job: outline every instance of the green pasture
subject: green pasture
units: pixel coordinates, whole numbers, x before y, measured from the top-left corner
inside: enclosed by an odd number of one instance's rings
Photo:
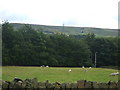
[[[40,81],[44,81],[49,80],[51,82],[55,82],[57,81],[62,83],[65,82],[75,82],[79,80],[98,81],[96,82],[107,82],[111,80],[112,81],[118,81],[118,76],[109,76],[110,73],[118,72],[118,70],[111,69],[99,68],[90,68],[92,69],[86,68],[68,68],[58,67],[60,68],[56,67],[48,67],[50,68],[44,67],[28,67],[12,66],[3,66],[2,69],[2,79],[4,80],[8,80],[10,81],[14,79],[14,77],[17,77],[23,79],[23,80],[27,78],[37,78],[39,82]],[[69,69],[73,70],[70,72],[68,72]]]

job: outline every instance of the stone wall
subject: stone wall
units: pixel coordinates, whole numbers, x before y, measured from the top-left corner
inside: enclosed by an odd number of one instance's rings
[[[61,83],[57,82],[53,83],[49,83],[48,79],[46,82],[38,82],[38,80],[36,78],[23,80],[16,78],[14,80],[10,82],[11,81],[2,81],[2,90],[10,89],[11,90],[23,90],[21,89],[30,90],[40,90],[42,89],[47,90],[51,89],[52,90],[57,90],[55,89],[60,90],[67,90],[65,89],[70,90],[74,90],[72,89],[76,90],[83,89],[81,88],[87,89],[89,88],[91,90],[100,89],[98,90],[104,89],[104,88],[108,90],[114,90],[112,89],[117,90],[118,90],[118,87],[120,90],[119,86],[120,88],[120,84],[119,83],[120,81],[117,82],[113,82],[109,81],[108,83],[99,83],[91,81],[81,80],[80,80],[75,83]]]

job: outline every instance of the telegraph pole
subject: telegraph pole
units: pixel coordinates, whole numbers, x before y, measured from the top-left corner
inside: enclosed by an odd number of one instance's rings
[[[95,52],[95,67],[96,69],[96,65],[97,57],[97,52]]]

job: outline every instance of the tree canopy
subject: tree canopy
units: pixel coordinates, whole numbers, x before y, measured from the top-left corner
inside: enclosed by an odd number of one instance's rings
[[[96,36],[92,33],[82,36],[83,35],[70,35],[70,36],[63,34],[58,34],[60,33],[54,34],[45,34],[41,31],[43,30],[34,30],[30,25],[26,25],[18,30],[15,30],[13,26],[8,22],[6,22],[2,24],[2,59],[3,65],[19,65],[23,66],[23,65],[27,66],[29,65],[38,66],[42,65],[57,66],[77,66],[75,67],[82,66],[94,66],[94,62],[95,52],[99,52],[97,54],[97,66],[104,66],[113,65],[113,66],[117,65],[118,61],[117,54],[118,44],[117,37],[115,38],[102,38],[94,37]]]

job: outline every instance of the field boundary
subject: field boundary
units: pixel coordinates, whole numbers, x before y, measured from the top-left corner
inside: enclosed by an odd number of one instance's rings
[[[102,88],[106,88],[107,90],[112,89],[118,89],[120,86],[120,80],[116,82],[112,82],[110,81],[106,83],[99,83],[94,81],[78,80],[77,83],[61,83],[57,82],[53,83],[49,83],[48,79],[46,82],[38,82],[37,78],[29,79],[21,80],[23,79],[16,78],[12,81],[1,81],[2,90],[7,89],[16,88],[14,89],[23,88],[35,89],[33,90],[38,89],[46,89],[44,90],[50,89],[54,90],[56,89],[61,90],[65,90],[69,88],[70,90],[75,89],[84,88],[88,88],[92,89],[99,88],[97,89]]]

